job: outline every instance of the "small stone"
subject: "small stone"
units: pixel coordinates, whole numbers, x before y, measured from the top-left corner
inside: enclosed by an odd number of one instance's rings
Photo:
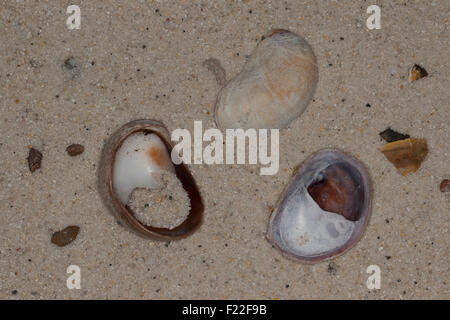
[[[443,192],[450,192],[450,180],[448,179],[444,179],[440,184],[440,191]]]
[[[66,148],[67,153],[71,156],[73,157],[79,155],[84,152],[84,146],[79,144],[72,144]]]
[[[428,72],[422,67],[419,65],[416,64],[410,68],[409,71],[409,82],[412,82],[420,79],[424,77],[428,76]]]
[[[407,134],[403,134],[395,131],[388,127],[387,129],[379,133],[380,136],[387,142],[392,142],[409,138],[411,137]]]
[[[27,159],[28,161],[29,170],[32,172],[33,172],[40,168],[41,167],[42,157],[43,157],[41,152],[36,149],[32,148],[29,150],[29,154]]]
[[[52,235],[51,242],[55,244],[60,247],[63,247],[75,240],[79,232],[80,228],[81,227],[75,226],[69,226],[64,229],[60,231],[56,232]]]

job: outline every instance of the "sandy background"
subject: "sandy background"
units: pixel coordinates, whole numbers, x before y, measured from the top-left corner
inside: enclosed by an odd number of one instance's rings
[[[0,5],[0,299],[45,298],[146,298],[200,298],[295,299],[326,298],[359,299],[450,298],[449,280],[449,196],[439,191],[439,181],[450,176],[449,36],[448,23],[450,4],[447,0],[416,1],[197,1],[16,1],[4,1]],[[193,120],[202,120],[204,128],[215,126],[212,111],[218,87],[213,75],[201,64],[211,56],[220,60],[229,78],[238,72],[262,35],[274,27],[289,29],[305,37],[314,49],[318,60],[320,78],[314,100],[301,117],[280,133],[280,172],[275,176],[260,176],[258,166],[190,166],[203,195],[206,208],[204,224],[194,235],[181,241],[166,243],[141,239],[120,226],[106,210],[97,192],[96,172],[104,139],[125,122],[140,118],[159,119],[171,130],[178,128],[193,129]],[[369,169],[375,189],[373,215],[364,238],[350,251],[332,261],[309,266],[284,259],[264,238],[270,212],[294,167],[315,151],[324,147],[336,147],[359,157]],[[383,144],[378,134],[387,127],[428,140],[429,153],[419,172],[402,177],[378,150]],[[68,225],[79,225],[81,229],[77,240],[61,249],[50,242],[51,233]],[[368,30],[365,25],[367,5],[376,3],[382,6],[382,30]],[[73,263],[81,267],[82,290],[66,289],[66,268]],[[65,25],[66,9],[72,3],[81,7],[81,29],[69,31]],[[372,264],[380,266],[382,274],[381,290],[368,291],[366,268]],[[30,146],[40,149],[44,156],[41,169],[31,174],[26,159]],[[410,84],[407,80],[407,70],[414,62],[423,65],[430,76]],[[84,144],[85,152],[78,157],[70,158],[64,150],[71,143]],[[81,67],[75,74],[61,67],[68,57],[74,57]]]

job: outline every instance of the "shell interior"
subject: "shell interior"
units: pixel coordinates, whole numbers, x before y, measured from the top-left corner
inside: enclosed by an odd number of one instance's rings
[[[125,139],[120,147],[117,151],[113,171],[114,190],[117,196],[124,206],[127,203],[132,192],[136,188],[145,188],[152,189],[161,187],[157,179],[154,178],[153,174],[165,170],[175,173],[175,169],[164,143],[156,134],[150,133],[138,132],[132,134]]]

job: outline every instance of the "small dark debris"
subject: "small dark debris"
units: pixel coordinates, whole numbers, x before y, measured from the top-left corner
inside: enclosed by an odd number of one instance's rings
[[[367,102],[365,106],[368,108],[372,107],[370,106],[372,105],[368,103]]]
[[[287,284],[286,283],[285,288],[289,288],[290,286],[291,285]]]
[[[385,221],[388,225],[390,222],[390,220],[386,218]]]
[[[12,290],[11,293],[13,295],[15,295],[19,292],[16,290]]]
[[[79,144],[72,144],[66,148],[67,153],[71,156],[73,157],[79,155],[84,152],[84,146]]]
[[[407,139],[408,138],[410,138],[410,135],[397,132],[388,127],[387,129],[379,133],[379,134],[386,142],[390,142]]]
[[[69,226],[64,229],[60,231],[56,232],[52,235],[51,242],[57,245],[57,246],[62,247],[67,245],[76,239],[80,229],[80,227],[76,226]]]
[[[450,180],[448,179],[444,179],[440,184],[440,191],[443,192],[449,192],[450,190]]]
[[[330,262],[328,266],[328,269],[327,270],[330,275],[336,275],[337,273],[338,266],[333,262]]]
[[[424,68],[417,64],[414,65],[414,66],[409,69],[409,81],[412,82],[428,76],[428,73]]]
[[[385,256],[386,259],[389,260],[391,259],[391,256]]]
[[[29,150],[29,154],[27,159],[28,161],[29,170],[32,172],[33,172],[40,168],[41,167],[42,157],[43,157],[41,152],[36,149],[32,148]]]

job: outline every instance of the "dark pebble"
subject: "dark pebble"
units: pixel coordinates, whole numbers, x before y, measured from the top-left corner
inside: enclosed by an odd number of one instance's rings
[[[84,146],[79,144],[72,144],[66,148],[67,153],[71,156],[75,156],[79,155],[84,152]]]
[[[410,137],[408,134],[403,134],[395,131],[388,127],[387,129],[379,133],[379,135],[387,142],[391,142],[406,139]]]
[[[33,148],[32,147],[29,151],[29,154],[27,159],[28,161],[29,170],[32,172],[33,172],[40,168],[41,167],[42,157],[43,157],[41,152]]]
[[[80,227],[76,226],[69,226],[64,229],[60,231],[56,232],[52,235],[51,242],[57,245],[57,246],[62,247],[67,245],[76,239],[80,229]]]

